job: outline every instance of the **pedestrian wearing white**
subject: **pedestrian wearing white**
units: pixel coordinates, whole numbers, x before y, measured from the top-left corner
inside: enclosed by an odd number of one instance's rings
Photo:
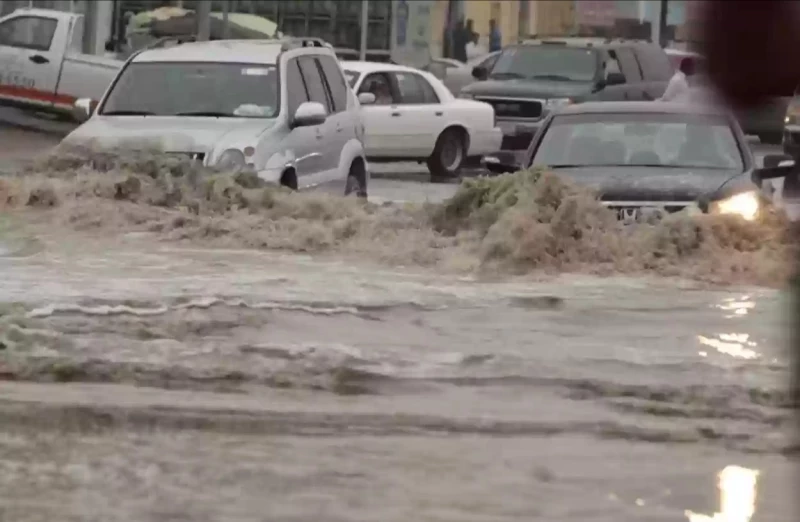
[[[695,72],[694,59],[687,57],[682,60],[678,69],[670,80],[663,95],[659,100],[667,102],[688,102],[690,98],[690,90],[688,80]]]

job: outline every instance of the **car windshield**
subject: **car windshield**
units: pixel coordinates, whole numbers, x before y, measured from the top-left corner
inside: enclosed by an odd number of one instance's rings
[[[124,71],[112,89],[99,115],[196,116],[269,118],[277,117],[279,110],[279,86],[274,65],[230,63],[205,63],[148,62],[130,64]]]
[[[355,86],[359,77],[359,73],[354,71],[346,70],[345,69],[344,74],[351,88],[355,88]]]
[[[667,169],[682,169],[697,168],[735,170],[740,171],[744,170],[744,162],[735,135],[727,118],[723,116],[654,113],[650,114],[605,114],[560,115],[554,118],[537,149],[531,166],[564,167],[637,166],[660,167]]]
[[[509,78],[548,79],[564,81],[589,82],[594,79],[598,68],[597,52],[591,49],[549,45],[522,45],[506,49],[500,54],[490,72],[490,78]]]

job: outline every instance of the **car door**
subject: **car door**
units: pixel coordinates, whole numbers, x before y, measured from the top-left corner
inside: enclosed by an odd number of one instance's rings
[[[322,159],[318,150],[320,146],[319,142],[321,138],[321,129],[317,127],[298,127],[291,130],[286,141],[286,155],[294,159],[294,165],[299,184],[303,184],[312,175],[320,171],[322,164]],[[286,61],[285,77],[288,118],[290,122],[299,106],[310,99],[298,62],[298,58],[292,58]]]
[[[627,82],[627,89],[624,94],[624,99],[631,101],[636,101],[651,100],[654,98],[649,98],[643,82],[643,74],[633,50],[629,47],[620,47],[609,52],[614,53]]]
[[[356,123],[353,119],[353,113],[347,110],[349,87],[340,67],[333,57],[321,55],[315,58],[323,78],[324,83],[329,96],[330,109],[328,122],[332,130],[326,139],[329,141],[331,152],[331,163],[329,168],[334,171],[338,171],[339,163],[344,147],[350,140],[355,138],[356,132]]]
[[[394,111],[394,93],[390,103],[384,103],[378,98],[374,104],[360,106],[362,118],[365,129],[364,147],[368,158],[378,158],[390,156],[394,148],[391,143],[392,139],[392,127],[395,122],[391,115]],[[362,76],[361,82],[357,84],[357,94],[368,92],[375,94],[375,89],[380,85],[391,91],[391,82],[387,74],[383,72],[373,72]]]
[[[663,94],[669,81],[673,74],[672,66],[667,55],[662,48],[657,45],[651,44],[640,44],[631,47],[642,70],[642,86],[646,99],[650,99],[654,100],[660,98]]]
[[[443,129],[446,120],[443,108],[431,86],[424,77],[417,73],[409,71],[396,71],[389,74],[390,78],[394,85],[399,97],[390,114],[392,124],[389,132],[391,136],[389,145],[393,148],[393,155],[415,157],[427,157],[433,150],[436,139]]]
[[[54,103],[59,71],[63,50],[51,49],[58,26],[58,19],[41,16],[27,15],[20,15],[4,20],[0,25],[0,98],[24,103],[49,107]]]
[[[333,151],[329,141],[331,134],[331,123],[329,117],[321,124],[313,127],[313,138],[310,143],[312,150],[309,159],[313,158],[313,172],[309,174],[315,179],[306,180],[307,183],[316,183],[315,178],[322,177],[331,164]],[[304,81],[309,101],[320,103],[330,115],[330,103],[325,85],[315,56],[301,56],[297,58],[300,71]]]
[[[609,50],[605,53],[604,60],[603,79],[607,82],[606,86],[596,94],[596,98],[601,101],[625,101],[631,98],[629,93],[630,87],[627,81],[622,84],[612,85],[608,84],[610,74],[617,73],[623,74],[622,67],[614,50]]]

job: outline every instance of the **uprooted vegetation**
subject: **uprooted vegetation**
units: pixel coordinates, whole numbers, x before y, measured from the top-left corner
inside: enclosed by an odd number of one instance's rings
[[[266,184],[253,174],[233,174],[205,169],[182,157],[137,150],[101,152],[75,147],[59,150],[18,175],[0,180],[0,205],[18,211],[47,209],[47,218],[81,230],[150,231],[167,240],[184,240],[219,245],[343,255],[393,264],[412,264],[466,270],[618,272],[650,272],[662,275],[690,277],[708,281],[780,285],[789,278],[793,245],[784,217],[773,212],[757,222],[746,222],[738,217],[672,214],[655,224],[622,226],[591,192],[548,173],[528,171],[496,177],[465,180],[452,198],[441,204],[411,205],[376,205],[359,200],[317,192],[296,192]]]

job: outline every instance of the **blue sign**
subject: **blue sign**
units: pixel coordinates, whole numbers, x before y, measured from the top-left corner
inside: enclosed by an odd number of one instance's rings
[[[406,0],[400,0],[397,5],[396,40],[397,46],[406,46],[407,29],[409,14],[408,4]]]

